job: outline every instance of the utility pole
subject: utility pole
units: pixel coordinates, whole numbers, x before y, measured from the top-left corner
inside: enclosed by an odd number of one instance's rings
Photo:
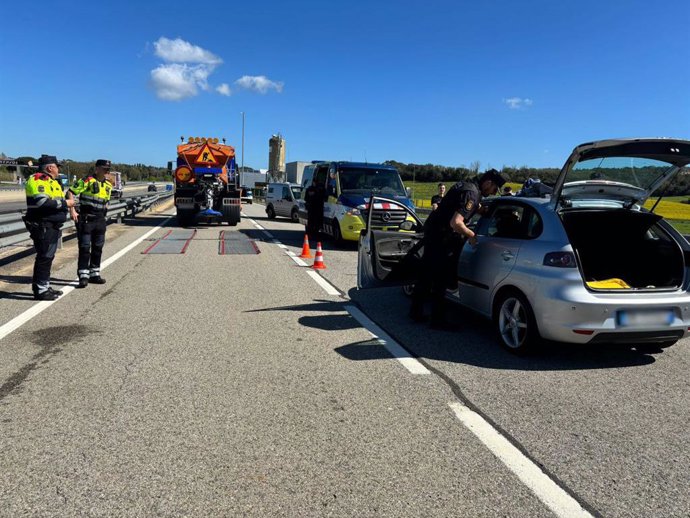
[[[241,112],[242,116],[242,132],[241,153],[241,167],[242,175],[244,172],[244,146],[245,124],[245,112]]]

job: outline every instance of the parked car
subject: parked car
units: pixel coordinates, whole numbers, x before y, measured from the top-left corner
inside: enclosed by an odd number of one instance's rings
[[[460,290],[449,298],[492,319],[502,345],[517,354],[528,351],[543,339],[576,343],[650,343],[667,346],[688,335],[690,321],[690,244],[661,216],[643,208],[644,202],[655,192],[663,193],[663,188],[690,160],[690,141],[665,139],[600,140],[576,147],[565,164],[551,194],[535,198],[515,196],[488,199],[488,213],[476,221],[477,247],[465,245],[460,255],[457,271]],[[414,266],[420,251],[410,251],[422,237],[421,224],[418,220],[411,233],[367,229],[359,243],[358,288],[414,283]],[[385,199],[386,203],[395,203],[414,215],[404,204]],[[370,203],[383,201],[375,195]]]
[[[244,203],[252,204],[253,202],[253,192],[251,188],[246,186],[242,186],[241,189],[241,202],[246,202]]]
[[[299,222],[298,213],[298,200],[300,199],[302,189],[299,184],[289,183],[271,183],[267,185],[266,202],[266,213],[268,217],[272,219],[278,216],[283,216],[288,217],[295,222]]]
[[[154,182],[150,182],[147,189],[148,192],[157,192],[157,187],[155,183]]]

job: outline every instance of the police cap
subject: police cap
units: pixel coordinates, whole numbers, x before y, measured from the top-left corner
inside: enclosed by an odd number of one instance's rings
[[[38,165],[39,167],[51,164],[56,164],[54,165],[60,166],[60,165],[56,156],[49,155],[43,154],[38,160]]]
[[[95,166],[104,168],[109,169],[111,168],[111,162],[110,160],[102,159],[98,159],[96,162]]]
[[[496,169],[490,169],[486,171],[483,174],[480,179],[480,183],[487,180],[492,181],[500,188],[506,183],[505,179]]]

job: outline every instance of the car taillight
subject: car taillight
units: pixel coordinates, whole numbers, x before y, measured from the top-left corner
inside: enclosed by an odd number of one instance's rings
[[[566,268],[572,268],[576,267],[576,262],[574,254],[571,252],[552,252],[546,254],[543,261],[543,265],[548,266]]]

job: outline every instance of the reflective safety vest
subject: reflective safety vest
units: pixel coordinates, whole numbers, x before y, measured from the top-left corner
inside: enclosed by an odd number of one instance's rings
[[[32,221],[47,221],[61,223],[66,220],[67,208],[65,202],[64,193],[59,182],[53,179],[50,175],[43,173],[36,173],[29,178],[26,184],[25,188],[27,203],[27,208],[26,219]]]
[[[89,176],[76,182],[69,189],[73,194],[79,198],[79,210],[80,214],[105,215],[112,190],[112,185],[107,179],[100,183],[95,177]]]

